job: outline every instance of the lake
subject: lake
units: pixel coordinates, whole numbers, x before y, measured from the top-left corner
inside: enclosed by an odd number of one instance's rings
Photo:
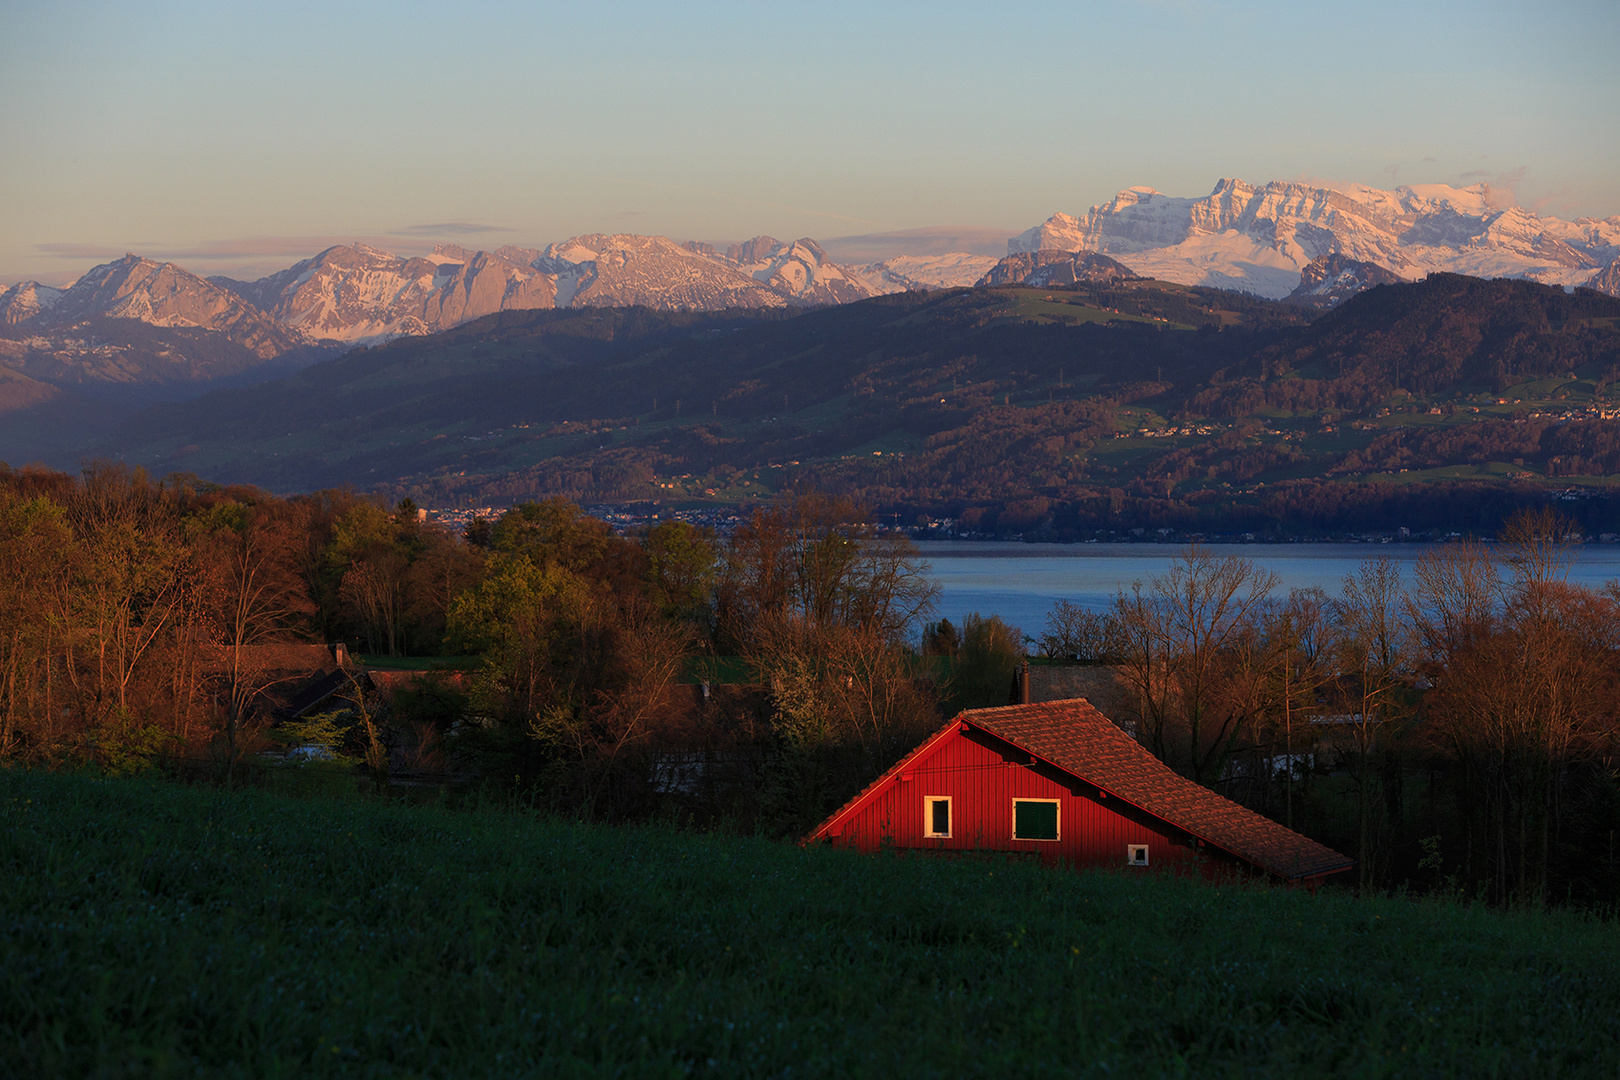
[[[1099,612],[1108,607],[1120,590],[1129,590],[1133,581],[1164,574],[1186,549],[1178,545],[1106,543],[1066,545],[932,541],[918,544],[943,592],[937,613],[957,624],[968,611],[997,615],[1037,638],[1055,601],[1062,598]],[[1290,588],[1317,586],[1336,596],[1345,577],[1368,559],[1389,558],[1401,566],[1403,581],[1411,582],[1410,567],[1430,545],[1410,543],[1355,543],[1351,544],[1225,544],[1208,548],[1216,557],[1241,556],[1279,575],[1283,594]],[[1570,573],[1570,582],[1595,587],[1620,577],[1620,545],[1582,545]]]

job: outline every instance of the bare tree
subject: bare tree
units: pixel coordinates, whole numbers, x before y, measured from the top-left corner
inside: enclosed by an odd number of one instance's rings
[[[406,586],[410,565],[404,553],[391,548],[377,548],[357,561],[343,574],[339,595],[360,614],[370,650],[392,656],[399,654],[403,615],[408,601]]]
[[[1339,668],[1346,682],[1342,696],[1348,700],[1353,743],[1349,761],[1357,792],[1358,868],[1362,888],[1371,884],[1381,855],[1374,840],[1383,832],[1373,820],[1379,783],[1374,760],[1380,732],[1395,720],[1390,707],[1403,682],[1404,669],[1408,666],[1409,606],[1403,596],[1399,568],[1388,558],[1367,561],[1345,578],[1337,611],[1341,630]],[[1449,593],[1460,607],[1454,621],[1460,629],[1471,617],[1472,605],[1477,599],[1469,585],[1456,581]],[[1401,775],[1398,760],[1385,776],[1386,804],[1399,808]],[[1419,575],[1439,580],[1448,578],[1444,567],[1419,562]],[[1446,557],[1431,551],[1424,559]]]
[[[1411,606],[1424,646],[1425,668],[1435,684],[1427,706],[1433,732],[1457,762],[1458,804],[1464,809],[1468,841],[1463,860],[1466,872],[1500,902],[1536,903],[1545,897],[1554,836],[1559,827],[1560,782],[1577,755],[1605,745],[1614,735],[1613,703],[1617,676],[1615,653],[1620,644],[1620,610],[1613,597],[1570,586],[1564,578],[1572,556],[1570,526],[1553,514],[1519,514],[1504,528],[1502,549],[1509,576],[1504,580],[1487,554],[1476,548],[1420,565],[1419,588]]]
[[[1285,603],[1271,607],[1265,614],[1264,636],[1266,640],[1270,678],[1270,704],[1274,726],[1281,734],[1284,768],[1284,820],[1291,828],[1293,823],[1293,794],[1300,756],[1295,753],[1297,729],[1302,720],[1319,712],[1316,695],[1336,676],[1335,659],[1338,637],[1330,598],[1319,587],[1292,589]],[[1275,775],[1269,765],[1266,774]]]
[[[1050,659],[1060,658],[1094,662],[1119,654],[1122,650],[1120,629],[1114,616],[1091,611],[1065,599],[1059,599],[1048,614],[1045,630],[1038,642],[1043,655]]]
[[[1116,599],[1115,610],[1125,648],[1121,673],[1138,698],[1139,729],[1153,753],[1207,785],[1217,780],[1253,713],[1254,695],[1234,692],[1234,681],[1252,677],[1258,610],[1279,582],[1276,575],[1240,558],[1217,558],[1195,544],[1162,576],[1154,577],[1145,589],[1140,581]]]
[[[20,499],[0,489],[0,760],[20,754],[49,757],[51,740],[47,730],[54,713],[47,691],[56,662],[55,649],[61,640],[59,603],[76,555],[73,538],[59,507],[44,498]]]
[[[299,576],[297,559],[299,536],[293,522],[282,515],[244,509],[203,538],[200,546],[201,562],[199,606],[205,644],[215,660],[220,684],[218,699],[221,708],[225,775],[228,783],[242,752],[244,735],[252,718],[254,701],[274,680],[255,659],[256,646],[291,639],[295,625],[316,610]]]

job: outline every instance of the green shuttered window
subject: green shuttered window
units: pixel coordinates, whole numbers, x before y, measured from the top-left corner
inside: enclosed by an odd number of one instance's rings
[[[1054,841],[1059,839],[1059,804],[1057,800],[1031,800],[1015,799],[1013,803],[1014,815],[1014,838],[1021,840],[1049,840]]]

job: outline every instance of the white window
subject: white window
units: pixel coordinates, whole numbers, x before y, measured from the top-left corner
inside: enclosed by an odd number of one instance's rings
[[[952,834],[952,801],[950,796],[928,796],[923,799],[923,836],[935,838],[949,838]]]
[[[1036,840],[1055,841],[1060,840],[1059,799],[1013,799],[1013,838],[1021,840]]]
[[[1130,866],[1145,867],[1149,865],[1149,845],[1141,844],[1127,845],[1126,864]]]

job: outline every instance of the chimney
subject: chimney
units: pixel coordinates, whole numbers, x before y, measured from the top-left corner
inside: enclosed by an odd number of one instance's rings
[[[1031,703],[1030,680],[1030,664],[1026,658],[1021,664],[1018,670],[1018,703],[1026,705]]]

